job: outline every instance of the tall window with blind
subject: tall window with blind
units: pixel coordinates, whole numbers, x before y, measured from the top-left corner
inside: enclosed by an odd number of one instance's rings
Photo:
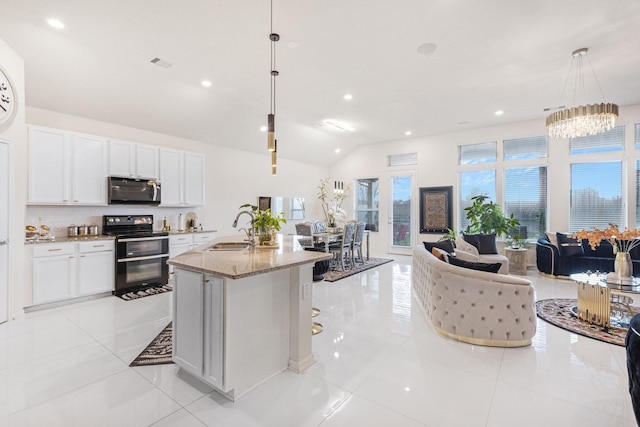
[[[640,228],[640,160],[636,160],[635,176],[636,202],[636,228]],[[636,150],[640,149],[640,124],[635,124],[635,146]]]
[[[459,175],[460,182],[458,218],[459,229],[464,230],[470,224],[466,217],[466,212],[464,209],[471,206],[472,202],[471,198],[478,195],[487,195],[492,201],[496,202],[496,178],[495,163],[497,159],[497,142],[492,142],[464,145],[459,146],[459,165],[479,165],[486,164],[487,169],[492,166],[495,168],[488,169],[461,171]]]
[[[571,163],[571,185],[569,231],[575,231],[596,227],[602,229],[613,223],[621,226],[625,225],[624,204],[622,189],[622,161],[592,161],[594,162]],[[596,135],[570,139],[570,154],[575,155],[593,155],[595,159],[599,153],[622,151],[623,147],[625,126],[617,126],[612,130]]]
[[[508,216],[512,214],[520,223],[521,227],[526,227],[526,238],[537,238],[545,232],[547,219],[547,167],[543,165],[521,167],[505,167],[504,172],[504,213]],[[548,141],[546,136],[523,138],[504,140],[503,146],[505,165],[517,165],[524,164],[532,159],[542,159],[548,156]]]
[[[378,178],[371,178],[367,179],[357,179],[355,185],[355,192],[354,197],[355,209],[354,207],[355,218],[359,221],[363,221],[367,223],[367,229],[375,232],[379,230],[379,182]]]

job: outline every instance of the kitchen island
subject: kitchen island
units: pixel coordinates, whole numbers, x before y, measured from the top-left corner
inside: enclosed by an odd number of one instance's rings
[[[303,250],[296,237],[278,235],[278,249],[245,248],[241,250],[210,250],[221,242],[238,241],[237,237],[219,238],[169,260],[174,269],[173,314],[173,361],[184,370],[210,385],[229,399],[234,400],[286,368],[300,373],[314,363],[311,346],[312,330],[312,272],[315,262],[331,258],[330,254]]]

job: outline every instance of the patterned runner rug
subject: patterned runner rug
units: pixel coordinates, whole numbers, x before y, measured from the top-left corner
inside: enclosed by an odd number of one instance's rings
[[[543,320],[553,325],[577,334],[581,335],[616,345],[623,346],[628,327],[628,323],[623,321],[616,326],[611,326],[607,328],[591,324],[578,319],[575,313],[577,304],[577,299],[548,299],[536,301],[537,316]],[[640,307],[630,306],[632,311],[631,316],[640,313]]]
[[[142,290],[127,293],[120,295],[116,295],[126,301],[142,298],[148,296],[172,291],[172,284],[164,284],[166,285],[153,286]]]
[[[391,259],[371,258],[363,264],[356,263],[355,267],[353,269],[344,271],[333,269],[324,274],[325,281],[329,282],[333,282],[358,273],[392,261]]]
[[[172,323],[168,323],[170,324],[155,338],[151,342],[130,364],[131,367],[138,366],[146,366],[164,364],[172,364]]]

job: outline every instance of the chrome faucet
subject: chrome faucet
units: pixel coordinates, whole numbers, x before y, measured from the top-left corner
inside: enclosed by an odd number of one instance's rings
[[[253,246],[254,243],[255,233],[256,232],[254,223],[255,221],[255,217],[253,213],[249,211],[245,210],[239,212],[234,221],[232,225],[235,229],[237,226],[239,218],[242,214],[246,214],[250,216],[251,218],[251,224],[252,228],[249,236],[249,232],[245,230],[247,234],[248,239],[251,246]]]

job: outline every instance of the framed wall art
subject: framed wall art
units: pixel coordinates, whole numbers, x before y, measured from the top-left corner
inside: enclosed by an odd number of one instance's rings
[[[261,211],[266,211],[266,210],[271,208],[271,197],[259,196],[258,201],[258,210]]]
[[[420,233],[443,233],[453,227],[452,218],[452,198],[453,186],[445,187],[432,187],[420,188]]]

